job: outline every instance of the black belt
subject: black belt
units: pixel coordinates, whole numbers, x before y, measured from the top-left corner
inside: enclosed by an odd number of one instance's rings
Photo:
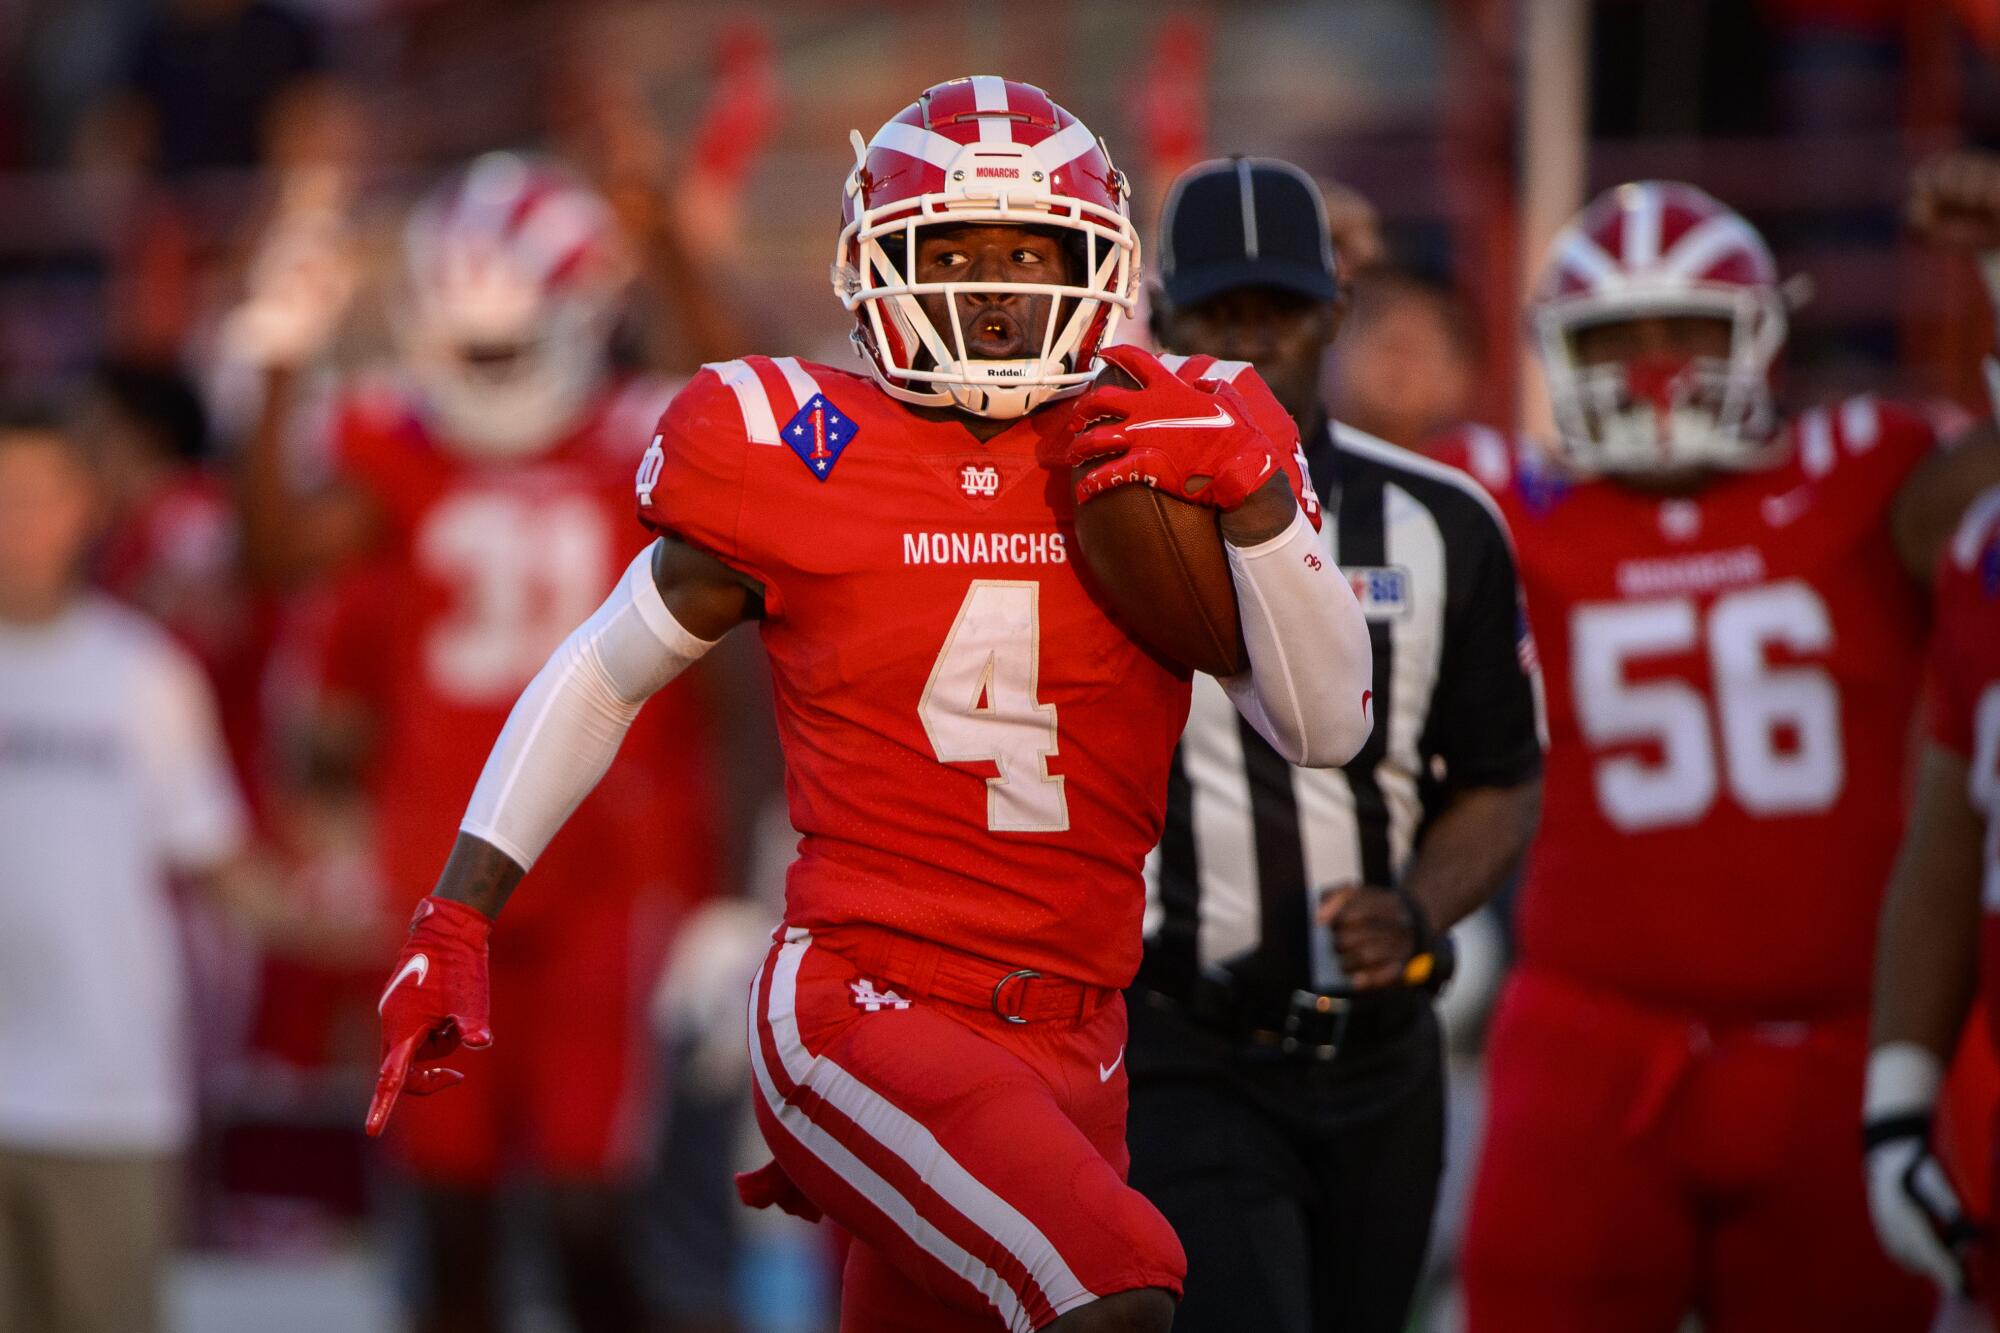
[[[1176,984],[1142,967],[1134,991],[1150,1007],[1173,1013],[1186,1022],[1235,1044],[1246,1058],[1306,1062],[1332,1061],[1343,1048],[1370,1044],[1405,1032],[1419,1019],[1456,968],[1448,936],[1435,948],[1438,964],[1420,985],[1403,985],[1355,993],[1322,993],[1301,989],[1284,992],[1246,986],[1228,979],[1202,975]]]

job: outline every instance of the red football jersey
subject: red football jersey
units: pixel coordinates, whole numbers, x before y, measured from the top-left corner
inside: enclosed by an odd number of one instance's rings
[[[988,958],[1100,985],[1124,986],[1139,962],[1143,860],[1161,832],[1169,760],[1186,717],[1190,682],[1138,649],[1085,591],[1074,556],[1073,495],[1063,455],[1074,430],[1063,402],[1022,419],[983,444],[956,422],[925,420],[862,376],[786,358],[751,357],[706,368],[670,407],[638,473],[640,516],[754,577],[764,590],[763,640],[771,663],[792,823],[803,836],[788,879],[786,922],[803,928],[872,923]],[[1267,433],[1295,442],[1295,427],[1253,374],[1235,376]],[[1179,369],[1190,380],[1216,371],[1204,358]]]
[[[1922,597],[1897,560],[1886,519],[1895,492],[1933,442],[1918,416],[1868,397],[1804,414],[1787,427],[1787,460],[1767,471],[1721,477],[1690,498],[1653,496],[1609,481],[1570,482],[1553,473],[1533,446],[1473,427],[1451,441],[1445,456],[1481,479],[1500,501],[1516,540],[1531,629],[1544,662],[1550,734],[1542,831],[1531,855],[1518,914],[1524,960],[1649,1003],[1725,1017],[1800,1018],[1866,1006],[1878,903],[1901,832],[1905,765],[1922,645]]]
[[[1934,586],[1935,619],[1929,668],[1929,735],[1934,742],[1964,759],[1968,765],[1967,799],[1984,823],[1983,870],[1982,989],[1986,998],[1989,1033],[2000,1042],[2000,488],[1987,492],[1970,506],[1954,538],[1941,557]]]
[[[669,396],[669,386],[643,381],[620,386],[581,429],[549,451],[522,461],[480,463],[440,445],[402,394],[378,385],[350,397],[337,417],[336,450],[344,476],[369,494],[388,528],[373,559],[341,579],[319,667],[328,690],[361,701],[369,711],[375,750],[370,771],[377,851],[386,884],[413,901],[432,890],[488,752],[517,697],[557,645],[594,610],[643,542],[630,528],[629,458]],[[644,710],[608,776],[546,850],[507,914],[509,933],[575,894],[631,893],[665,888],[688,894],[703,893],[712,870],[711,759],[696,681],[670,686]]]

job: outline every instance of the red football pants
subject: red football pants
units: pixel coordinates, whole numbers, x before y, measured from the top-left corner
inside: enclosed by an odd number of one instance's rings
[[[1463,1270],[1469,1333],[1674,1333],[1689,1312],[1699,1312],[1706,1332],[1918,1333],[1926,1328],[1937,1296],[1929,1284],[1895,1267],[1877,1246],[1866,1210],[1858,1129],[1867,1034],[1865,1013],[1835,1022],[1712,1026],[1524,969],[1508,981],[1490,1034],[1487,1127],[1465,1247]]]
[[[1116,996],[1082,1020],[1010,1024],[990,1012],[935,1000],[882,998],[894,985],[794,929],[771,953],[753,986],[751,1044],[758,1122],[784,1178],[853,1236],[843,1280],[842,1329],[880,1333],[1026,1333],[1102,1296],[1152,1286],[1180,1293],[1186,1260],[1170,1227],[1154,1207],[1126,1184],[1125,1011]]]
[[[496,928],[491,947],[490,974],[494,1044],[488,1051],[459,1052],[451,1064],[467,1073],[464,1082],[435,1096],[400,1099],[389,1136],[395,1151],[412,1174],[427,1184],[475,1191],[492,1189],[507,1172],[518,1170],[557,1184],[620,1184],[638,1171],[649,1145],[657,1096],[654,1050],[645,1021],[645,1007],[662,962],[670,930],[669,906],[656,898],[609,895],[575,901],[572,910],[528,933]]]

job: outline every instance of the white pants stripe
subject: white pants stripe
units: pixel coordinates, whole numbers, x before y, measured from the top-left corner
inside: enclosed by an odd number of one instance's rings
[[[926,1128],[829,1058],[808,1053],[800,1036],[796,1012],[797,974],[811,940],[804,931],[792,931],[781,949],[772,973],[768,995],[761,994],[761,973],[751,999],[758,1029],[767,1024],[784,1070],[794,1085],[809,1089],[912,1169],[950,1205],[1010,1254],[1031,1276],[1058,1315],[1095,1300],[1040,1229],[955,1160]],[[753,1028],[752,1056],[759,1087],[770,1111],[803,1147],[894,1220],[919,1246],[988,1297],[1013,1329],[1033,1327],[1015,1292],[1000,1275],[939,1232],[895,1189],[825,1130],[779,1096]]]

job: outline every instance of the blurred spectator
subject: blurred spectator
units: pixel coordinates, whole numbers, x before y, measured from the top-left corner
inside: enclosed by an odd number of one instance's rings
[[[99,585],[153,617],[199,659],[219,694],[225,735],[244,780],[253,780],[259,739],[259,680],[268,636],[250,599],[240,568],[240,536],[234,501],[225,478],[209,465],[207,414],[195,390],[176,366],[113,358],[98,365],[87,386],[81,424],[102,459],[106,535],[93,570]]]
[[[52,419],[21,415],[0,421],[0,1199],[0,1328],[141,1333],[157,1327],[160,1270],[172,1233],[193,1112],[184,972],[168,884],[176,873],[248,902],[245,814],[216,729],[213,697],[194,662],[144,618],[82,588],[83,559],[100,499],[80,442]]]
[[[1479,369],[1469,314],[1451,291],[1407,272],[1380,267],[1363,270],[1350,283],[1351,308],[1333,357],[1333,409],[1339,419],[1362,431],[1411,449],[1464,418],[1470,407]]]

